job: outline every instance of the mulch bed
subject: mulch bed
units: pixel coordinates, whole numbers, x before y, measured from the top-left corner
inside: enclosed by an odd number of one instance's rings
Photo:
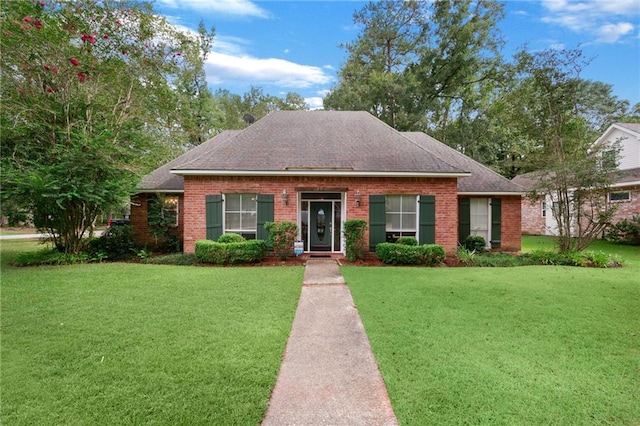
[[[245,266],[304,266],[310,258],[308,257],[293,257],[283,261],[273,257],[268,257],[258,264],[251,264]],[[374,267],[394,266],[392,265],[386,265],[377,258],[375,257],[370,257],[365,259],[359,259],[354,262],[348,262],[343,258],[337,260],[342,265],[367,267],[376,266]],[[460,267],[465,266],[455,257],[446,257],[444,264],[440,267]]]

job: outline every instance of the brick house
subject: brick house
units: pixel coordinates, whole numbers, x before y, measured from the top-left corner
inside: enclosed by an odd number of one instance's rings
[[[620,173],[611,186],[611,190],[607,196],[607,202],[611,205],[615,205],[616,211],[612,219],[613,223],[630,218],[635,215],[640,215],[640,124],[632,123],[613,123],[593,144],[607,143],[619,149],[616,166]],[[532,235],[557,235],[557,224],[552,214],[553,204],[553,198],[551,194],[546,194],[533,199],[525,195],[522,200],[522,233]],[[528,190],[532,190],[536,186],[538,173],[534,172],[514,177],[513,181]],[[607,161],[605,152],[603,161]]]
[[[401,236],[414,236],[422,243],[438,243],[450,254],[455,253],[458,243],[470,234],[481,235],[493,249],[516,251],[521,249],[521,187],[424,133],[397,131],[366,112],[308,111],[279,111],[270,114],[241,131],[226,131],[161,167],[143,178],[132,201],[131,220],[139,235],[148,236],[148,211],[151,200],[159,200],[176,218],[174,232],[183,240],[185,253],[193,253],[197,239],[216,239],[225,232],[235,232],[250,238],[266,239],[263,223],[270,221],[291,221],[297,224],[305,253],[344,253],[344,243],[341,232],[346,219],[363,218],[369,224],[366,238],[372,251],[379,242],[393,241]]]

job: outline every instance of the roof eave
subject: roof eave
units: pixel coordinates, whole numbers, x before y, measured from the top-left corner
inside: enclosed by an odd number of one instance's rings
[[[504,196],[519,196],[526,195],[528,192],[520,191],[512,191],[514,192],[506,191],[476,191],[478,192],[470,191],[459,191],[457,194],[460,196],[493,196],[497,195]]]
[[[627,182],[623,182],[615,183],[609,186],[612,188],[624,187],[631,186],[640,186],[640,181],[631,181]]]
[[[182,176],[294,176],[317,177],[423,177],[446,178],[452,178],[469,177],[472,173],[464,172],[451,172],[447,173],[435,172],[398,172],[376,171],[330,170],[320,169],[313,170],[308,169],[306,170],[281,170],[267,171],[245,170],[171,170],[171,173]]]
[[[143,189],[136,189],[136,193],[138,194],[147,193],[163,193],[176,194],[180,194],[184,193],[184,190],[172,189],[152,189],[147,188]]]

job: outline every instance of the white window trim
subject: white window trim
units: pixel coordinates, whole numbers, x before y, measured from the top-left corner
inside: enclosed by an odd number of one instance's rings
[[[397,232],[402,234],[403,233],[415,233],[417,238],[418,233],[419,223],[419,204],[417,195],[405,194],[389,194],[384,197],[413,197],[415,200],[415,211],[410,213],[412,213],[415,215],[415,221],[416,225],[415,228],[409,229],[402,226],[403,222],[402,218],[404,213],[402,210],[402,199],[400,205],[400,212],[391,212],[393,214],[400,214],[401,225],[401,229],[392,230],[388,229],[385,224],[385,232],[389,233],[393,233]],[[387,211],[385,207],[385,216],[391,213]]]
[[[608,201],[612,203],[630,202],[631,200],[631,191],[629,190],[622,190],[620,191],[612,191],[608,193]],[[615,200],[611,200],[611,194],[623,194],[623,193],[627,195],[626,199]]]
[[[257,194],[249,193],[228,193],[223,195],[223,233],[234,233],[241,234],[246,233],[248,234],[253,233],[257,234]],[[256,219],[253,229],[228,229],[226,221],[227,213],[227,203],[226,205],[228,195],[241,195],[240,201],[241,205],[239,211],[231,211],[232,213],[236,213],[240,214],[241,227],[242,225],[242,213],[253,212],[252,210],[242,210],[242,202],[243,196],[253,196],[256,200],[256,206],[255,215]]]

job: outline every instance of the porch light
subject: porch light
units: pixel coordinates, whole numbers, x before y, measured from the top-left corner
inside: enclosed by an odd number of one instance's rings
[[[361,194],[359,190],[357,190],[355,194],[355,201],[356,207],[360,207],[361,198]]]
[[[286,190],[287,189],[283,189],[282,194],[282,198],[285,205],[288,205],[288,202],[289,196]]]

